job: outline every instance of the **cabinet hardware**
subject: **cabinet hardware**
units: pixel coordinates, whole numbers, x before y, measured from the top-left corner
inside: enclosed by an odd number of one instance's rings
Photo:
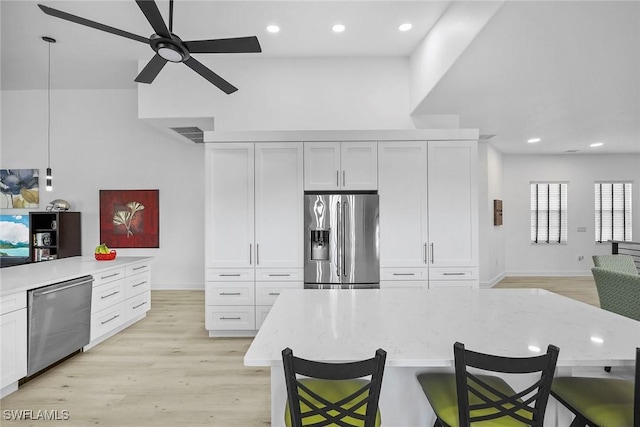
[[[344,169],[343,172],[343,186],[346,186],[346,173]]]
[[[146,304],[147,303],[146,301],[142,303],[133,307],[133,309],[136,309]]]
[[[224,296],[238,296],[242,294],[239,292],[220,292],[219,295]]]
[[[413,276],[416,274],[414,273],[393,273],[394,276]]]
[[[430,244],[431,252],[430,250],[431,254],[431,262],[433,265],[434,261],[434,243],[432,243]]]
[[[239,277],[242,275],[238,273],[235,274],[219,274],[220,277]]]
[[[218,319],[223,320],[241,320],[241,317],[221,317]]]
[[[340,171],[336,170],[336,187],[339,187],[339,172]]]
[[[256,244],[256,265],[259,265],[259,244]]]
[[[273,296],[277,296],[281,294],[278,292],[271,292],[267,295]]]
[[[249,244],[249,264],[252,265],[252,244]]]
[[[116,276],[117,276],[121,273],[113,273],[115,274],[111,274],[106,276],[102,276],[101,279],[104,279]]]
[[[103,321],[102,320],[101,325],[103,325],[118,318],[119,316],[120,318],[120,315],[116,315],[111,318],[105,321]]]
[[[456,276],[465,275],[465,273],[463,272],[446,272],[442,274],[445,276]]]
[[[267,276],[272,277],[288,277],[291,275],[289,274],[270,274]]]
[[[44,292],[43,292],[39,295],[45,295],[63,290],[78,286],[83,284],[85,283],[74,283],[76,284],[71,284],[63,287],[54,289]]]
[[[424,259],[424,264],[427,264],[427,245],[425,242],[424,245],[423,253]]]
[[[104,299],[110,297],[119,293],[121,292],[118,291],[116,291],[112,293],[107,295],[101,296],[101,299]]]
[[[136,270],[142,269],[147,267],[147,265],[142,265],[144,266],[135,267],[131,270],[137,271]]]
[[[146,283],[148,282],[144,281],[133,285],[132,287],[137,287]]]

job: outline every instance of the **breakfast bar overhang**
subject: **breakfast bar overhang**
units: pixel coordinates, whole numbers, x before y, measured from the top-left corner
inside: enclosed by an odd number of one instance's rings
[[[271,426],[283,426],[286,392],[280,351],[289,346],[298,357],[327,362],[344,362],[370,358],[378,347],[388,351],[380,400],[382,422],[397,427],[417,427],[433,425],[434,415],[415,377],[416,373],[437,369],[451,369],[453,365],[453,344],[457,341],[464,343],[468,349],[511,357],[527,357],[545,352],[549,343],[560,347],[557,372],[564,375],[571,374],[573,367],[634,366],[635,348],[640,346],[640,322],[540,289],[431,290],[407,289],[338,290],[289,290],[281,294],[244,357],[245,366],[263,366],[271,368]],[[569,425],[569,416],[550,399],[544,425],[556,426]]]

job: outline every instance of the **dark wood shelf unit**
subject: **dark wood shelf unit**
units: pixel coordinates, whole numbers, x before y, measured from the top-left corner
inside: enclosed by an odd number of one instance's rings
[[[37,249],[49,249],[49,255],[58,259],[68,257],[81,255],[81,219],[80,212],[49,212],[30,212],[30,258],[32,262],[37,261],[36,252]],[[36,245],[36,233],[49,233],[51,241],[49,245]],[[55,223],[55,228],[51,225]]]

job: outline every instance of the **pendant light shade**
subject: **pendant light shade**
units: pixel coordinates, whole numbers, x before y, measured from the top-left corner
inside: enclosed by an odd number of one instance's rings
[[[52,191],[52,173],[50,163],[50,139],[51,121],[50,117],[51,107],[51,44],[56,42],[56,40],[50,37],[45,36],[41,38],[49,44],[48,53],[48,87],[47,91],[48,109],[48,126],[47,137],[48,159],[46,173],[46,191]]]

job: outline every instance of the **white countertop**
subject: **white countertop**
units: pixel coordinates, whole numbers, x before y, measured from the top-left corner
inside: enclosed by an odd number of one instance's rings
[[[635,360],[635,348],[640,346],[640,322],[540,289],[423,290],[415,289],[393,289],[367,290],[285,290],[279,297],[243,359],[246,366],[281,366],[281,350],[290,346],[296,356],[321,361],[340,362],[371,358],[378,347],[387,351],[387,366],[404,367],[435,367],[452,366],[454,341],[460,341],[470,350],[516,357],[530,356],[538,353],[529,346],[535,346],[545,353],[548,343],[560,347],[558,366],[607,366],[632,365]]]
[[[67,280],[86,275],[92,275],[100,272],[134,263],[153,259],[149,257],[134,257],[118,256],[112,261],[96,261],[93,256],[79,256],[8,267],[0,269],[0,296],[25,291],[50,284]]]

